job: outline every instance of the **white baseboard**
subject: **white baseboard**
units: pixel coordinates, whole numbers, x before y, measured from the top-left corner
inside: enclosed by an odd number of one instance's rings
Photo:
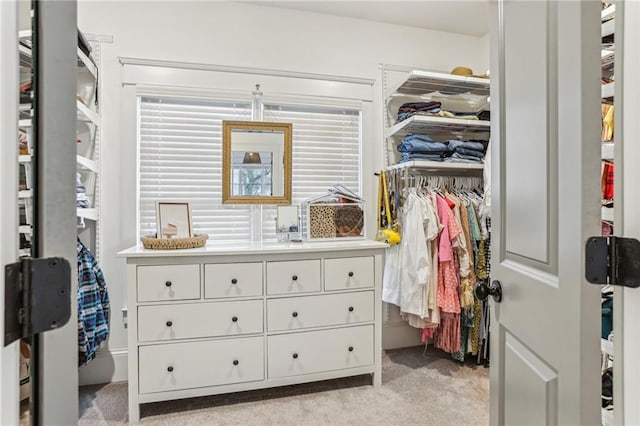
[[[409,326],[407,322],[403,321],[384,321],[382,328],[382,349],[385,350],[409,347],[422,345],[421,338],[421,331],[413,327]]]
[[[97,353],[95,358],[87,365],[79,368],[79,382],[80,386],[123,381],[127,381],[128,361],[128,349],[120,349],[118,350],[101,350]]]

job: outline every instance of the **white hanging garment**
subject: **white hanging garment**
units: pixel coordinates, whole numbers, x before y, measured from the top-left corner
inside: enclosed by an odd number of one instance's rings
[[[489,210],[491,206],[491,142],[489,141],[484,159],[483,177],[484,179],[484,203]]]

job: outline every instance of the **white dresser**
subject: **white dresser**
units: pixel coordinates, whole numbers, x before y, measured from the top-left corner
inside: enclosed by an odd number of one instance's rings
[[[139,421],[139,405],[144,403],[286,385],[371,373],[374,387],[381,384],[381,285],[385,244],[366,240],[345,242],[212,244],[200,249],[161,251],[134,247],[118,253],[127,260],[127,274],[129,374],[129,417],[131,424]]]

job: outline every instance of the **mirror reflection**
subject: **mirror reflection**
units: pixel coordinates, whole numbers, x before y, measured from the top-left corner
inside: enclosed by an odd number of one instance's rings
[[[299,213],[298,206],[277,206],[276,233],[295,233],[299,231]]]
[[[256,203],[269,204],[290,202],[291,180],[290,174],[291,168],[291,123],[282,123],[223,121],[223,203]]]
[[[282,242],[299,240],[300,236],[300,222],[299,207],[295,205],[290,205],[286,206],[282,205],[277,207],[276,224],[276,236],[278,241]]]

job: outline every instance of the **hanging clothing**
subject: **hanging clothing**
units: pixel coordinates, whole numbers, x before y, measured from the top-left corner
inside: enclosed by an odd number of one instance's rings
[[[84,365],[94,358],[99,345],[108,338],[109,330],[110,304],[105,280],[102,272],[97,263],[96,258],[78,238],[77,248],[78,288],[77,296],[78,310],[78,334],[79,356],[79,365]]]
[[[444,189],[450,181],[439,179],[412,178],[391,173],[390,178],[400,196],[394,198],[403,240],[399,245],[388,249],[383,280],[383,301],[400,306],[401,317],[410,325],[421,330],[422,341],[450,353],[453,359],[463,361],[468,353],[478,357],[478,362],[488,355],[488,304],[475,298],[474,290],[479,280],[489,280],[489,209],[481,190],[481,181],[471,184],[475,190],[454,190]]]

